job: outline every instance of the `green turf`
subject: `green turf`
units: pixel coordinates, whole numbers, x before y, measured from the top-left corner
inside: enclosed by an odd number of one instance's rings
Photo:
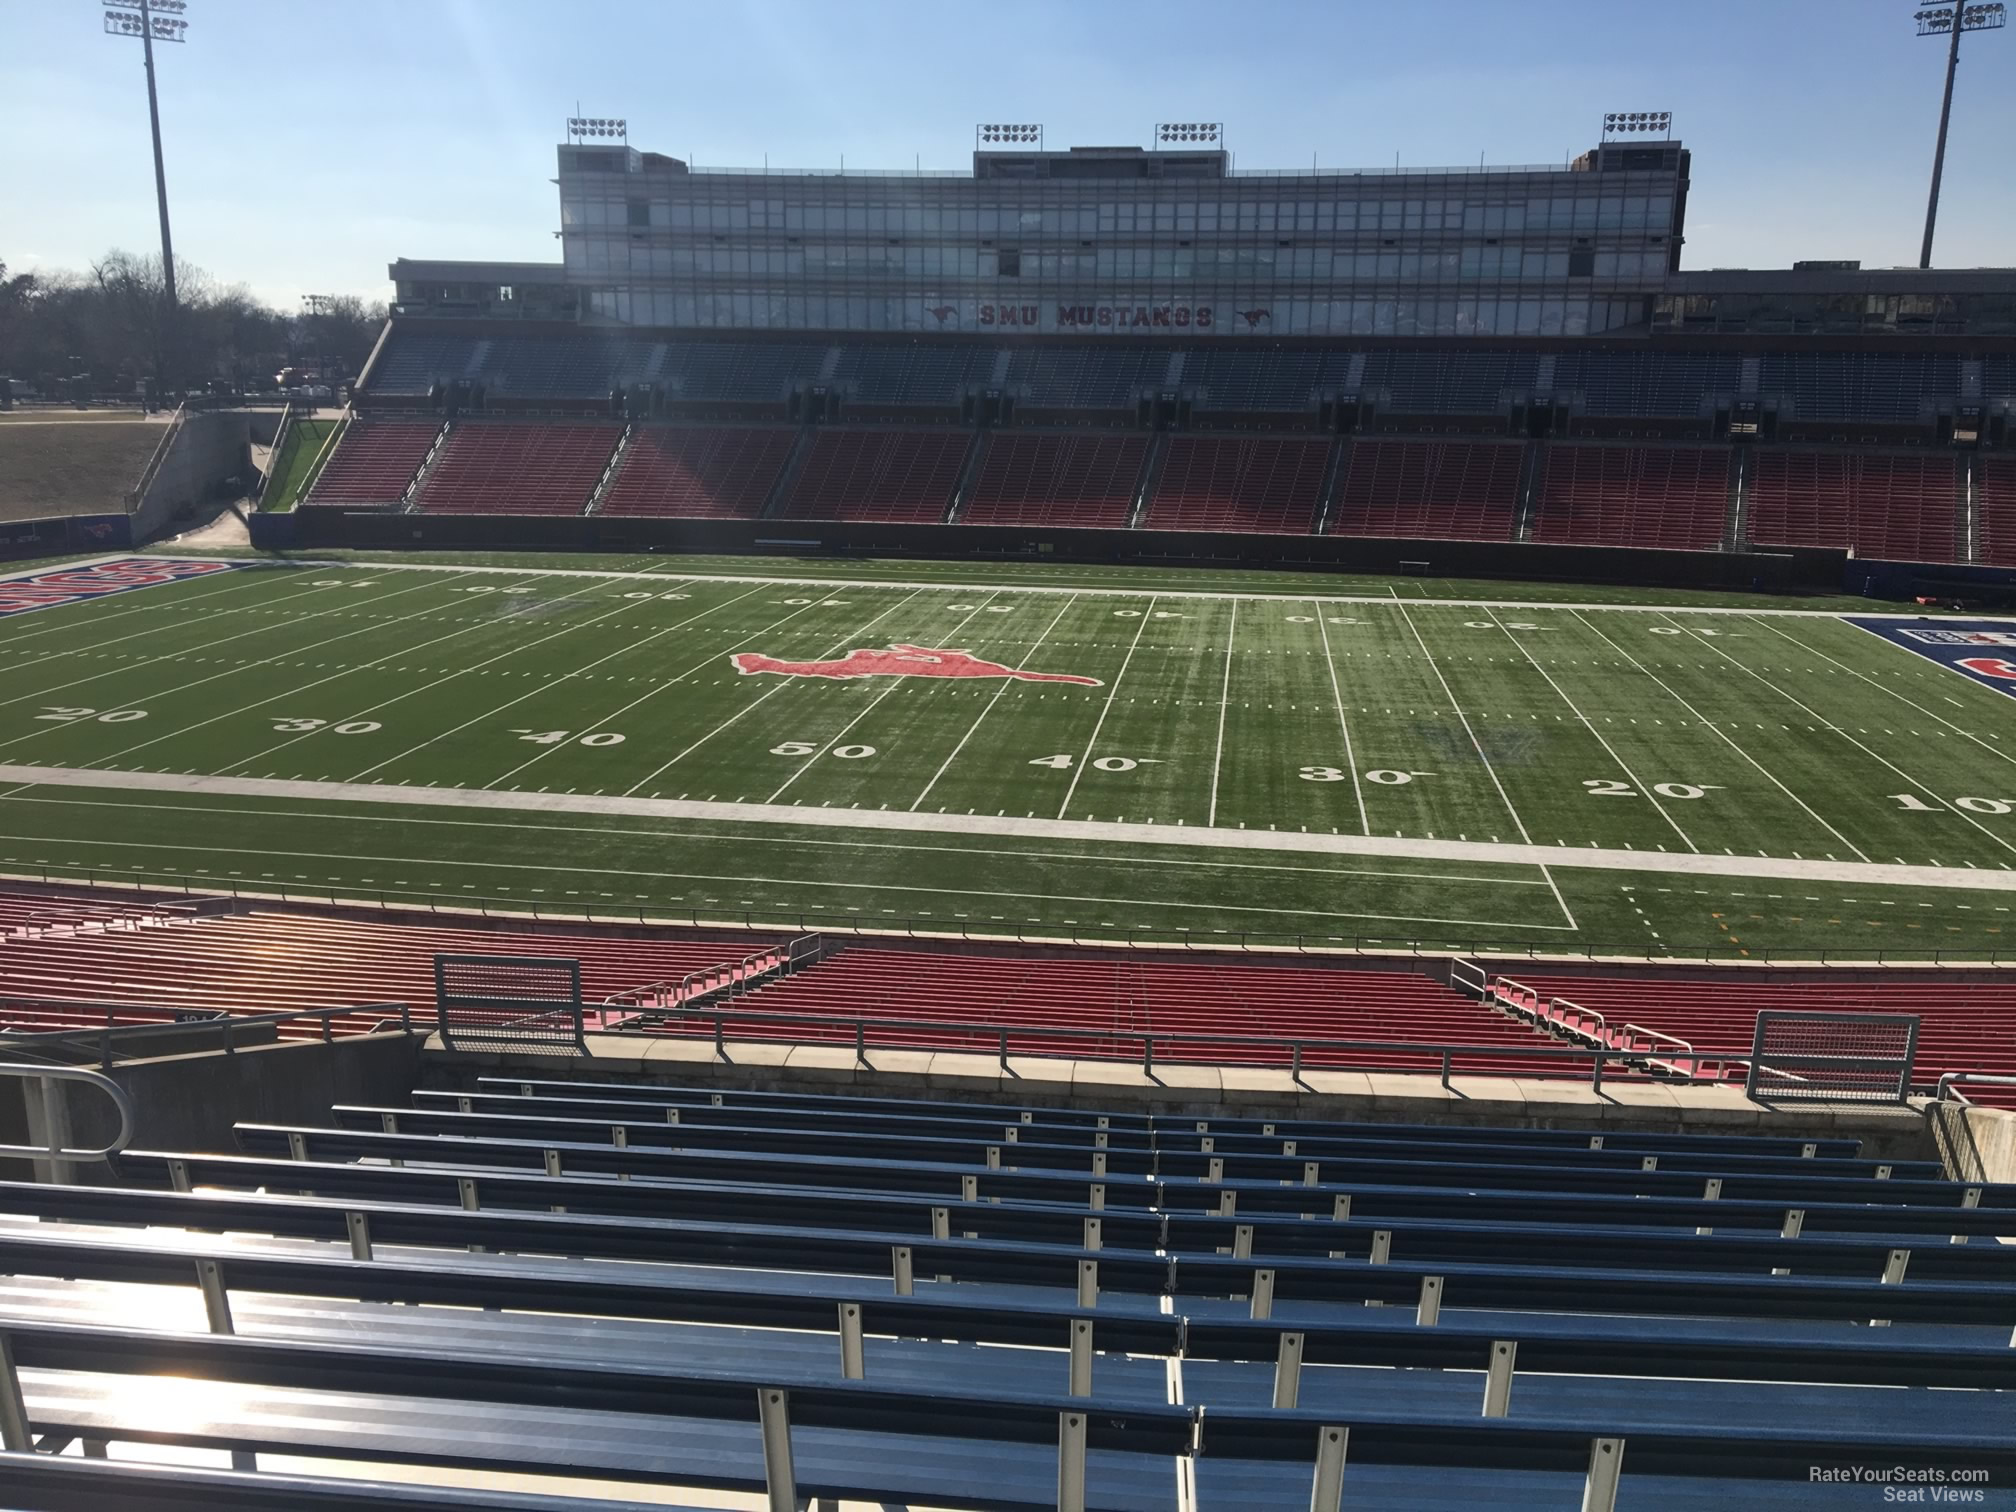
[[[330,437],[342,422],[334,420],[299,419],[289,426],[285,446],[273,461],[271,474],[261,497],[260,510],[267,512],[284,512],[293,509],[308,485],[318,463],[324,455]]]
[[[1686,955],[1999,953],[2016,895],[1983,887],[1877,886],[1855,871],[1825,880],[1693,875],[1675,857],[1779,858],[2007,873],[2016,862],[2016,705],[1831,616],[1346,601],[1230,594],[1129,581],[1126,590],[1011,583],[945,587],[936,563],[906,582],[812,588],[678,559],[626,576],[356,565],[241,571],[0,621],[0,763],[104,772],[103,786],[27,785],[0,791],[0,872],[188,877],[191,885],[616,914],[1068,936]],[[737,673],[733,652],[812,661],[896,643],[963,649],[1004,664],[1098,679],[1097,687],[976,677],[827,680]],[[511,807],[347,801],[330,790],[162,793],[134,788],[133,772],[515,793]],[[626,796],[798,807],[803,819],[590,812],[585,799]],[[1444,842],[1532,843],[1561,858],[1547,865],[1442,854]],[[1432,842],[1400,855],[1337,854],[1330,836]],[[1645,869],[1586,869],[1571,852],[1642,852]],[[1002,833],[1010,820],[1065,821],[1052,833]]]

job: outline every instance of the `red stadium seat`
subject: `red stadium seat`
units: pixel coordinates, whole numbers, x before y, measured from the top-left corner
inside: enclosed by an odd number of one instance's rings
[[[1419,442],[1358,438],[1352,442],[1340,475],[1328,533],[1381,537],[1510,540],[1515,522],[1524,442]]]
[[[1308,534],[1314,527],[1330,445],[1329,439],[1175,436],[1170,439],[1157,484],[1142,525],[1151,529],[1241,531]]]

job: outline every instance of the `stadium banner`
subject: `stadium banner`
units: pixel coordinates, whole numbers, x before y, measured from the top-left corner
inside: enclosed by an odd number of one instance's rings
[[[226,561],[191,561],[160,558],[133,557],[79,566],[58,568],[0,581],[0,618],[40,609],[75,603],[192,578],[202,577],[259,565],[255,563]]]
[[[0,559],[53,555],[65,552],[128,548],[131,544],[131,520],[125,515],[102,516],[58,516],[0,522]]]
[[[2016,621],[1900,619],[1871,616],[1845,616],[1847,622],[1947,667],[2008,696],[2016,697]]]

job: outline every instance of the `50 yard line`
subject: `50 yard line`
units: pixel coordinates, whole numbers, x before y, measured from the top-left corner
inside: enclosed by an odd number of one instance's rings
[[[1221,704],[1213,766],[1207,821],[1208,826],[1215,826],[1226,717],[1229,706],[1229,688],[1236,634],[1238,599],[1233,599],[1224,673],[1221,689]]]

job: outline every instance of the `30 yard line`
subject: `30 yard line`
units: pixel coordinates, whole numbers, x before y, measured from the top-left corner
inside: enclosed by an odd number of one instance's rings
[[[1322,605],[1312,598],[1311,603],[1317,610],[1315,617],[1321,637],[1331,686],[1345,748],[1346,766],[1350,773],[1363,833],[1370,836],[1369,819],[1342,698]]]
[[[1061,820],[1065,817],[1080,778],[1090,760],[1105,719],[1111,710],[1121,682],[1151,617],[1156,598],[1151,595],[1146,609],[1141,613],[1135,634],[1121,665],[1113,680],[1109,693],[1083,753],[1073,769],[1071,778],[1057,816]]]
[[[1475,733],[1466,714],[1413,621],[1404,601],[1399,601],[1396,593],[1395,599],[1405,623],[1442,688],[1472,745],[1520,834],[1522,841],[1529,846],[1533,844],[1531,837]],[[1543,863],[1539,868],[1571,928],[1580,928],[1547,867]]]
[[[1867,862],[1872,859],[1834,826],[1823,818],[1767,768],[1690,702],[1577,610],[1572,611],[1588,628],[1664,691],[1704,728],[1708,729],[1746,761],[1810,817],[1862,861]]]
[[[1634,786],[1647,797],[1655,809],[1690,851],[1698,852],[1699,848],[1660,802],[1653,788],[1640,780],[1602,734],[1533,655],[1529,647],[1504,626],[1495,610],[1487,610],[1493,623],[1519,648],[1526,659],[1562,700],[1573,716],[1583,724]]]
[[[1221,700],[1206,825],[1215,826],[1226,717],[1229,706],[1229,687],[1236,637],[1238,602],[1235,598],[1232,607],[1224,672],[1221,688]]]
[[[919,808],[1009,688],[1011,680],[1003,679],[978,716],[908,809],[913,812]],[[1025,665],[1033,660],[1050,633],[1077,601],[1079,594],[1074,592],[1021,659]]]

